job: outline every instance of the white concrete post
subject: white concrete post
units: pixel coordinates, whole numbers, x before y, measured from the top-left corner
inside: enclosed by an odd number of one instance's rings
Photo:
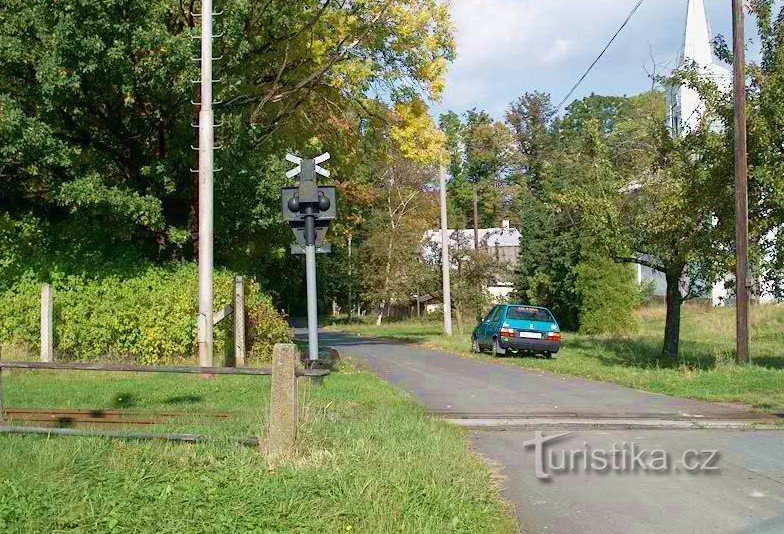
[[[234,279],[234,354],[235,366],[240,367],[244,367],[246,363],[245,330],[245,306],[244,283],[244,278],[239,276]]]
[[[442,255],[442,273],[443,297],[444,333],[450,337],[452,333],[451,298],[450,269],[451,265],[450,261],[446,195],[446,172],[443,166],[439,169],[440,185],[440,204]]]
[[[41,344],[40,356],[42,362],[54,362],[53,337],[53,297],[51,285],[45,282],[41,289],[41,320],[40,324]]]
[[[214,342],[213,311],[214,292],[213,283],[213,174],[214,152],[214,115],[212,107],[212,40],[213,0],[202,0],[201,25],[201,97],[199,119],[199,225],[198,253],[199,291],[198,348],[200,367],[213,367],[213,346]]]

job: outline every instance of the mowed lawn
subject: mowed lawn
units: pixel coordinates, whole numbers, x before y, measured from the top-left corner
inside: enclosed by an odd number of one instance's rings
[[[0,533],[60,532],[343,532],[512,532],[517,530],[511,515],[499,497],[490,468],[472,454],[461,430],[427,418],[422,408],[375,377],[347,366],[315,387],[301,381],[301,417],[300,450],[293,460],[271,463],[254,448],[232,443],[228,438],[258,435],[265,425],[269,383],[266,378],[226,376],[207,381],[195,376],[33,372],[4,373],[6,408],[118,408],[137,411],[188,411],[191,416],[146,430],[206,433],[219,441],[197,445],[70,437],[0,436]],[[227,411],[237,416],[220,422],[199,415]]]
[[[661,351],[664,322],[664,308],[644,308],[637,312],[640,327],[637,334],[620,337],[601,337],[566,333],[563,349],[554,360],[526,357],[507,357],[499,361],[506,364],[612,382],[639,389],[683,397],[708,400],[740,402],[768,412],[784,413],[784,306],[765,306],[752,308],[752,365],[738,366],[733,364],[735,327],[734,309],[694,307],[688,306],[683,309],[681,357],[677,362],[662,358]],[[414,322],[387,323],[378,328],[375,324],[334,325],[329,328],[367,335],[381,336],[414,343],[420,343],[470,357],[470,333],[473,325],[465,326],[450,339],[442,335],[440,322]],[[480,358],[491,359],[490,355],[476,355]]]

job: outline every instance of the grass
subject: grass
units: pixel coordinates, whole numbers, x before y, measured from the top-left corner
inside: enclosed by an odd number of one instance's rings
[[[637,334],[623,337],[588,336],[571,333],[565,335],[563,349],[555,360],[514,357],[501,360],[505,364],[616,383],[638,389],[682,397],[716,401],[739,402],[767,412],[784,413],[784,306],[767,306],[752,308],[752,342],[753,364],[746,366],[734,365],[734,309],[711,309],[699,307],[685,307],[683,312],[681,356],[678,361],[662,359],[661,352],[665,310],[658,308],[645,308],[637,312],[640,327]],[[420,343],[465,356],[492,359],[486,355],[470,355],[470,334],[473,324],[451,338],[441,335],[441,324],[436,322],[409,321],[382,325],[366,324],[334,325],[329,328],[365,335],[380,336],[413,343]]]
[[[301,382],[301,426],[298,455],[290,461],[272,463],[254,449],[223,441],[198,445],[124,441],[95,438],[49,438],[33,436],[0,436],[0,532],[154,532],[159,534],[189,532],[514,532],[515,522],[498,495],[490,469],[471,453],[461,430],[428,418],[421,407],[372,375],[347,366],[317,386]],[[41,407],[121,408],[139,410],[187,410],[194,416],[153,430],[171,429],[206,433],[219,439],[257,434],[264,424],[269,384],[266,378],[227,376],[208,381],[195,376],[153,375],[128,375],[122,378],[95,373],[13,372],[4,377],[6,408]],[[235,420],[217,423],[200,419],[198,413],[226,410],[237,413]]]

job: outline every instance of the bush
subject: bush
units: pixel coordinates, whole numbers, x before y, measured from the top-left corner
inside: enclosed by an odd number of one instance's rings
[[[195,349],[198,287],[196,265],[188,263],[178,263],[165,266],[149,266],[130,276],[115,275],[94,279],[81,275],[51,275],[54,294],[55,348],[60,360],[132,360],[142,364],[163,364],[193,356]],[[40,282],[32,279],[22,279],[10,289],[0,293],[0,341],[5,344],[23,344],[31,348],[39,345],[40,297]],[[248,282],[246,290],[247,313],[252,320],[249,335],[255,342],[250,348],[251,355],[257,358],[268,358],[273,343],[291,340],[285,319],[277,313],[268,298],[262,295],[256,282]],[[233,302],[233,274],[226,271],[215,271],[215,306],[221,307]],[[215,360],[229,348],[225,343],[226,336],[216,332]],[[230,320],[220,328],[231,328]]]
[[[639,326],[633,309],[639,304],[640,290],[635,280],[632,266],[622,264],[618,264],[608,258],[591,257],[579,263],[576,268],[576,289],[580,301],[579,318],[581,334],[622,334],[635,332]]]

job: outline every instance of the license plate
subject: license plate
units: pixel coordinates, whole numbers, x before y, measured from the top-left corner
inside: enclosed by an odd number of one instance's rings
[[[543,337],[544,336],[540,333],[536,332],[520,332],[519,334],[521,338],[534,339],[542,339]]]

